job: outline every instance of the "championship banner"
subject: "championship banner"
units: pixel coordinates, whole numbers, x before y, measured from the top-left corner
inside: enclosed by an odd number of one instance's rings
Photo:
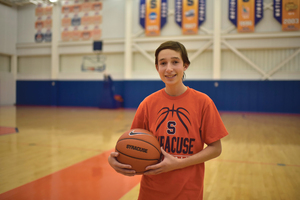
[[[263,0],[229,0],[229,19],[237,28],[238,32],[254,32],[255,30],[255,26],[263,17]]]
[[[102,2],[95,0],[86,0],[82,1],[78,0],[72,1],[74,0],[66,0],[62,2],[62,8],[61,13],[62,11],[61,26],[61,41],[69,41],[92,40],[100,40],[102,32],[101,28],[102,20]]]
[[[39,3],[35,9],[35,13],[36,19],[34,26],[37,32],[35,33],[34,38],[35,42],[39,43],[42,42],[51,42],[52,38],[52,31],[51,33],[52,25],[52,5],[43,4]]]
[[[139,12],[140,20],[140,24],[145,30],[145,35],[148,36],[156,36],[160,35],[160,31],[162,27],[163,28],[166,23],[167,19],[167,11],[168,13],[167,6],[167,0],[140,0],[140,7]]]
[[[182,28],[182,34],[198,34],[198,29],[201,24],[205,21],[206,15],[206,1],[204,0],[175,0],[175,20],[178,25]]]
[[[285,31],[296,31],[300,30],[300,22],[299,24],[300,16],[300,10],[299,8],[300,0],[273,0],[273,13],[274,17],[278,22],[282,24],[282,30]]]

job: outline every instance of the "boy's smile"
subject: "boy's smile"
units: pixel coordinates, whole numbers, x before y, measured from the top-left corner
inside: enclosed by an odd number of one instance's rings
[[[164,49],[159,53],[158,58],[158,63],[156,67],[162,81],[167,85],[165,86],[169,86],[173,85],[174,86],[182,83],[182,80],[183,74],[186,69],[182,60],[180,53],[170,49]]]

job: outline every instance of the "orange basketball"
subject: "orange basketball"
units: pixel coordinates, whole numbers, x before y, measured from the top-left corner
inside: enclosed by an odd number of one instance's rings
[[[152,133],[146,130],[142,129],[131,129],[123,134],[118,140],[115,148],[116,152],[119,152],[117,159],[120,163],[127,164],[131,165],[133,170],[135,170],[137,174],[142,174],[147,166],[155,164],[160,161],[161,153],[160,146],[158,141]]]

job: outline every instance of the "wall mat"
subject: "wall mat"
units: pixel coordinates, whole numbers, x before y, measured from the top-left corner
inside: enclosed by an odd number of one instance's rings
[[[17,105],[34,105],[57,106],[76,106],[91,107],[114,108],[120,107],[112,97],[116,94],[121,95],[124,100],[122,106],[126,108],[137,108],[140,102],[148,95],[164,87],[164,85],[161,81],[157,80],[114,81],[108,85],[103,81],[20,81],[17,81]],[[204,93],[211,97],[220,111],[234,111],[257,112],[294,113],[300,113],[300,81],[225,81],[185,81],[184,83],[188,86]],[[107,93],[108,86],[112,92]]]

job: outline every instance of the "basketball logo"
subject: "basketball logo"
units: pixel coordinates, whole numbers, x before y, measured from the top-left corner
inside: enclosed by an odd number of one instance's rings
[[[133,170],[135,170],[137,174],[142,174],[145,172],[145,168],[150,165],[156,164],[156,163],[160,162],[161,152],[160,146],[158,141],[156,137],[150,132],[146,130],[142,129],[133,129],[126,132],[121,136],[117,142],[115,149],[119,154],[117,158],[118,162],[131,165]]]

